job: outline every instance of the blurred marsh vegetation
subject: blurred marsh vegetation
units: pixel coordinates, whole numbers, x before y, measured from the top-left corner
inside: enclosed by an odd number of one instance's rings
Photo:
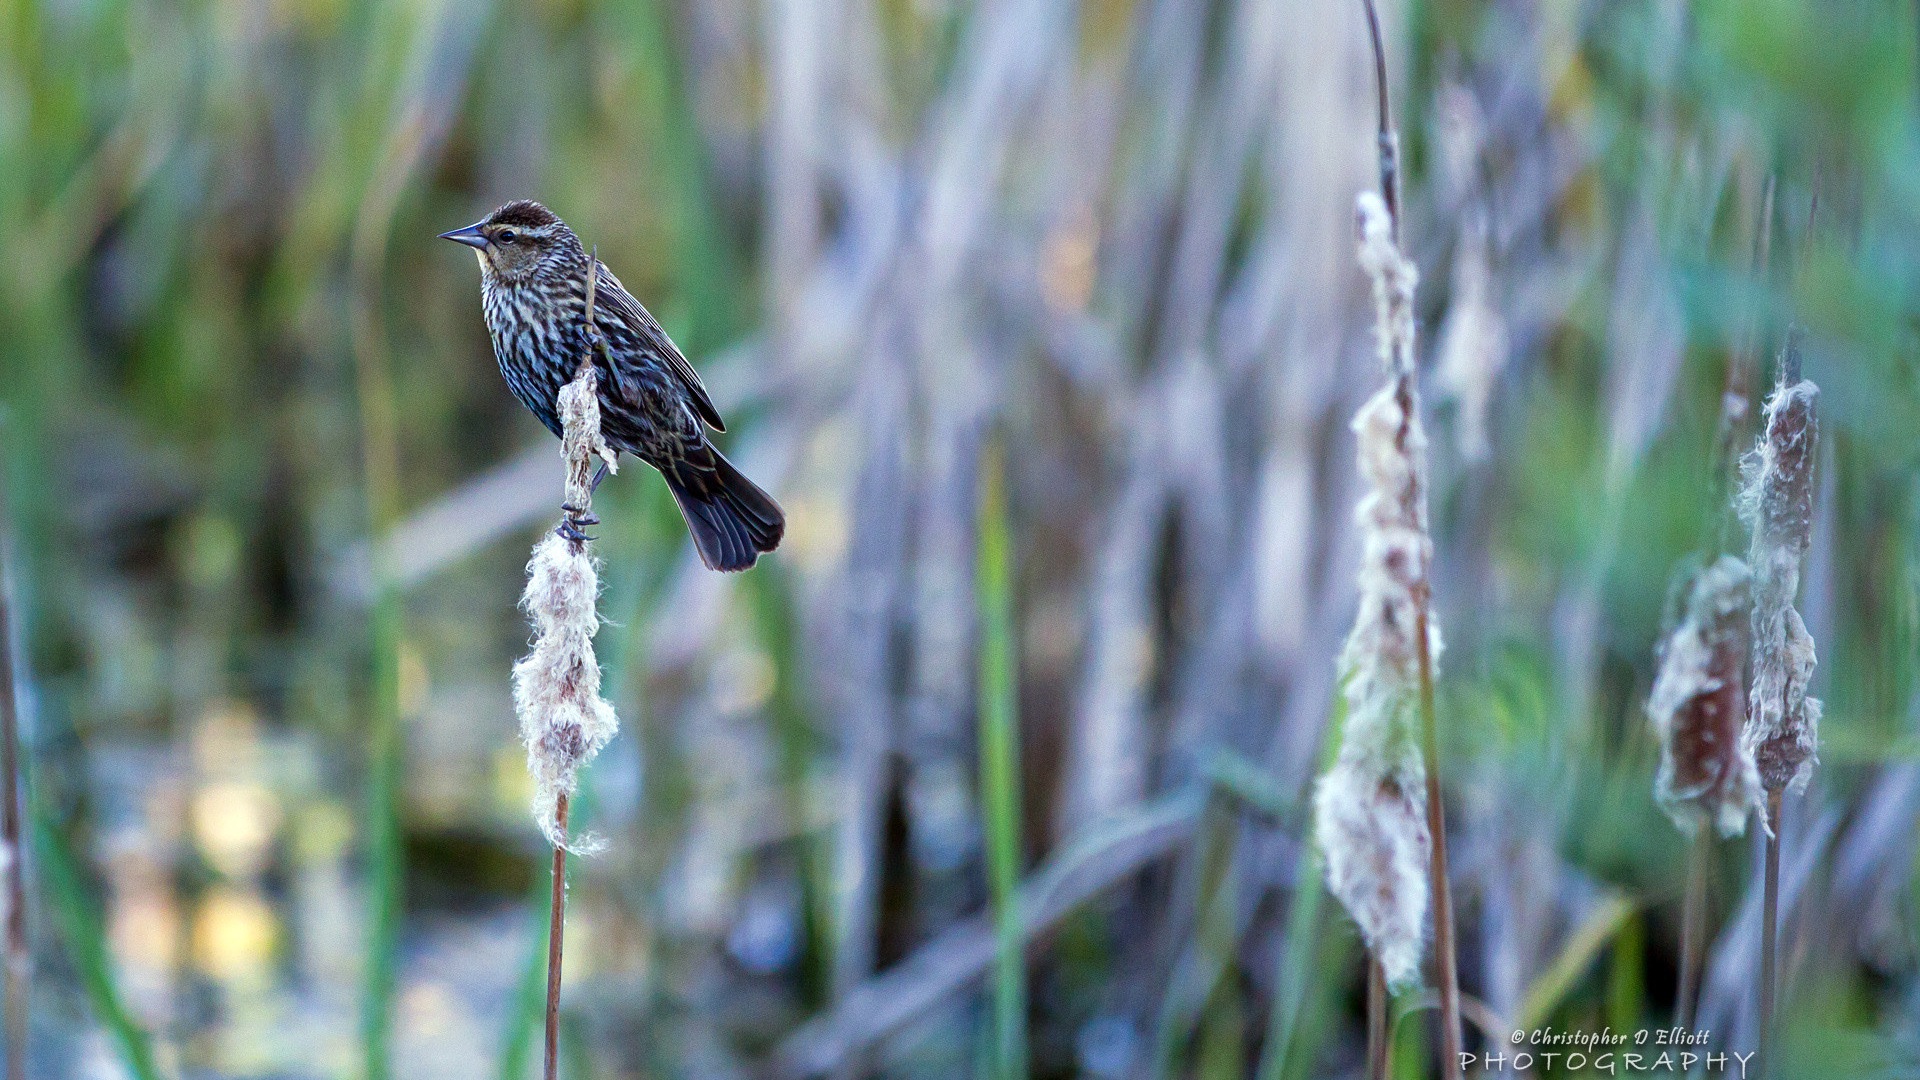
[[[494,374],[469,253],[432,239],[511,197],[539,197],[572,223],[687,348],[731,423],[728,452],[786,503],[792,526],[779,554],[738,579],[702,572],[657,478],[636,466],[602,487],[603,659],[624,731],[590,772],[580,814],[611,846],[574,870],[563,1050],[573,1078],[981,1074],[1022,1059],[1035,1077],[1358,1076],[1360,963],[1350,923],[1324,897],[1300,806],[1335,722],[1334,658],[1352,614],[1354,466],[1346,420],[1377,375],[1352,243],[1354,194],[1373,183],[1372,76],[1358,0],[543,0],[4,0],[0,10],[0,399],[30,773],[34,1077],[76,1077],[526,1077],[533,1066],[545,874],[506,679],[528,631],[514,604],[529,543],[554,515],[560,459]],[[1642,709],[1675,570],[1719,535],[1716,431],[1729,362],[1762,389],[1787,319],[1803,321],[1824,415],[1814,547],[1802,597],[1829,714],[1815,786],[1786,807],[1784,1076],[1920,1075],[1915,369],[1920,283],[1920,17],[1904,2],[1416,0],[1386,4],[1432,427],[1447,750],[1464,990],[1511,1026],[1658,1028],[1670,1015],[1685,845],[1651,801],[1656,753]],[[1752,1046],[1757,901],[1748,842],[1719,844],[1701,1024],[1724,1046]],[[1427,1013],[1399,1022],[1400,1077],[1417,1076]],[[1768,177],[1777,177],[1769,264],[1754,263]],[[1025,925],[1035,933],[1027,968],[995,962]],[[1004,485],[979,483],[990,444],[1003,448]],[[992,894],[1016,897],[1021,918],[988,921]]]

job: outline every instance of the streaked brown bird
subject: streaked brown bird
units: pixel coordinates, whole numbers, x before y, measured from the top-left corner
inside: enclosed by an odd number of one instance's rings
[[[738,471],[708,439],[707,428],[724,432],[724,424],[695,371],[649,312],[625,289],[606,266],[597,261],[594,321],[607,346],[607,356],[596,357],[602,434],[609,447],[634,455],[659,471],[668,484],[706,567],[723,571],[745,570],[778,545],[784,530],[784,512],[768,494]],[[564,222],[536,201],[509,202],[478,223],[440,236],[475,249],[481,269],[483,309],[499,368],[513,394],[556,436],[563,434],[556,407],[559,390],[571,381],[588,346],[584,319],[590,254]]]

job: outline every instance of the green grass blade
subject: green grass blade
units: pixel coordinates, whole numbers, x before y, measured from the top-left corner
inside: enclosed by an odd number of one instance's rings
[[[1309,815],[1282,947],[1276,962],[1276,987],[1256,1080],[1283,1080],[1302,1075],[1313,1054],[1301,1041],[1303,1022],[1317,978],[1323,984],[1327,972],[1339,969],[1320,954],[1325,892],[1324,862],[1317,844],[1312,840],[1312,823]],[[1337,756],[1344,719],[1344,700],[1337,696],[1316,775],[1326,772]]]
[[[361,1000],[362,1074],[367,1080],[382,1080],[390,1074],[391,1004],[397,979],[397,944],[404,889],[404,847],[397,803],[402,751],[399,723],[398,657],[401,631],[401,598],[395,588],[383,584],[374,604],[371,617],[373,684],[369,721],[369,768],[366,793],[366,822],[369,869],[368,905],[369,933]]]
[[[979,679],[980,786],[986,838],[989,884],[997,946],[994,986],[994,1074],[1002,1080],[1021,1080],[1027,1075],[1026,984],[1017,895],[1020,874],[1022,822],[1011,585],[1011,558],[1005,497],[1004,458],[997,441],[990,444],[982,460],[976,573],[981,632]]]
[[[1289,907],[1284,944],[1277,962],[1277,990],[1270,1015],[1264,1048],[1256,1077],[1260,1080],[1279,1080],[1299,1074],[1298,1060],[1304,1056],[1297,1042],[1303,1009],[1316,971],[1320,971],[1319,958],[1323,902],[1325,894],[1323,866],[1317,847],[1310,847],[1302,860],[1293,901]]]
[[[83,883],[76,859],[58,830],[54,828],[44,807],[30,795],[29,808],[34,846],[49,913],[80,977],[87,997],[100,1022],[105,1025],[129,1073],[137,1080],[161,1080],[148,1034],[125,1008],[115,979],[109,948],[104,936],[105,922]]]
[[[1628,923],[1636,912],[1635,902],[1623,895],[1612,895],[1601,901],[1574,931],[1546,971],[1537,976],[1523,998],[1514,1026],[1521,1030],[1531,1030],[1544,1024],[1553,1011],[1574,987],[1600,952]]]
[[[499,1060],[498,1080],[521,1080],[526,1074],[526,1065],[533,1050],[534,1032],[540,1028],[544,1020],[545,971],[549,926],[542,907],[550,897],[550,882],[536,877],[529,896],[528,910],[535,914],[530,920],[534,927],[525,961],[515,986]]]
[[[801,823],[809,821],[815,735],[800,688],[803,659],[793,634],[793,599],[785,565],[772,562],[743,582],[749,591],[760,638],[773,661],[775,680],[771,707],[780,783],[790,821]],[[822,1006],[830,994],[832,855],[820,831],[802,827],[796,833],[800,893],[801,953],[798,962],[802,1002],[810,1009]]]

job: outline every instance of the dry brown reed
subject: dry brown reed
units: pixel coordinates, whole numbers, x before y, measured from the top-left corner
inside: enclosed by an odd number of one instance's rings
[[[1803,559],[1810,545],[1814,503],[1813,469],[1817,444],[1817,386],[1800,377],[1801,330],[1792,325],[1782,351],[1779,380],[1765,407],[1765,431],[1743,463],[1744,482],[1738,509],[1752,531],[1748,560],[1753,572],[1751,687],[1743,745],[1754,758],[1765,797],[1765,824],[1759,1001],[1762,1075],[1769,1075],[1775,1063],[1775,1010],[1779,986],[1777,964],[1781,807],[1784,794],[1804,790],[1816,761],[1821,702],[1807,693],[1816,663],[1814,642],[1795,606]]]
[[[1715,560],[1690,580],[1682,622],[1660,642],[1656,657],[1658,668],[1647,708],[1663,753],[1655,796],[1683,834],[1691,836],[1683,901],[1674,1024],[1683,1029],[1692,1028],[1706,935],[1706,893],[1712,874],[1714,832],[1698,828],[1710,820],[1722,837],[1742,833],[1748,812],[1763,808],[1756,766],[1743,738],[1747,702],[1746,671],[1750,637],[1752,574],[1744,561],[1726,553],[1735,521],[1735,462],[1751,409],[1751,382],[1758,326],[1758,310],[1750,311],[1740,342],[1727,358],[1717,427],[1705,487],[1714,517],[1704,558]],[[1762,196],[1751,267],[1754,275],[1764,275],[1769,264],[1775,180],[1768,176]]]
[[[1759,777],[1741,736],[1746,710],[1746,673],[1751,575],[1742,560],[1725,555],[1697,575],[1690,587],[1683,619],[1667,640],[1647,707],[1661,745],[1661,765],[1654,789],[1658,802],[1682,832],[1691,837],[1709,824],[1725,837],[1743,832],[1747,816],[1760,805]]]
[[[1749,713],[1744,739],[1757,764],[1762,785],[1770,792],[1803,790],[1815,765],[1821,702],[1807,693],[1816,661],[1814,643],[1794,605],[1803,559],[1810,543],[1814,494],[1812,476],[1817,434],[1817,387],[1808,380],[1779,385],[1766,404],[1766,431],[1743,467],[1748,480],[1741,496],[1741,513],[1753,529],[1749,560],[1753,573],[1753,666]],[[1797,353],[1798,343],[1790,340],[1788,349]]]

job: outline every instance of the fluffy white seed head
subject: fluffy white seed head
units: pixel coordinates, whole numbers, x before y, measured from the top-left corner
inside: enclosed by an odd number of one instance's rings
[[[1377,347],[1382,364],[1391,374],[1412,373],[1414,369],[1414,294],[1418,279],[1418,269],[1402,253],[1393,240],[1392,219],[1384,200],[1377,192],[1366,191],[1357,198],[1357,216],[1360,233],[1359,260],[1371,283],[1376,312],[1375,325]]]
[[[1683,833],[1693,836],[1703,824],[1712,824],[1723,837],[1743,833],[1749,812],[1760,806],[1760,783],[1754,760],[1741,735],[1746,703],[1745,676],[1750,608],[1750,573],[1742,560],[1726,555],[1700,573],[1690,587],[1684,617],[1666,641],[1647,708],[1661,746],[1661,767],[1654,787],[1658,802]]]
[[[1423,773],[1417,753],[1397,768],[1349,754],[1344,743],[1340,759],[1320,780],[1316,796],[1316,841],[1324,853],[1328,886],[1350,914],[1391,986],[1398,988],[1417,983],[1424,947],[1428,897],[1427,873],[1430,855]]]
[[[617,455],[602,440],[597,390],[597,375],[589,366],[559,392],[556,408],[563,425],[562,452],[567,464],[566,503],[584,510],[591,504],[591,467],[597,461],[604,461],[610,472],[617,471]]]
[[[1421,620],[1432,553],[1426,516],[1425,445],[1413,384],[1413,290],[1417,274],[1393,243],[1384,202],[1371,192],[1359,198],[1360,260],[1373,282],[1378,347],[1389,381],[1362,406],[1354,421],[1360,470],[1368,490],[1356,510],[1363,544],[1358,611],[1339,663],[1348,712],[1337,762],[1320,781],[1316,795],[1316,839],[1325,857],[1329,888],[1348,911],[1390,983],[1398,988],[1416,981],[1424,945],[1431,838],[1426,819],[1425,775],[1418,735],[1420,698],[1419,635],[1426,635],[1430,664],[1437,662],[1441,641],[1430,616]]]
[[[592,645],[599,626],[597,564],[581,543],[550,532],[533,549],[522,605],[533,626],[532,652],[514,665],[512,677],[516,710],[535,788],[534,816],[552,844],[578,851],[594,847],[591,841],[570,841],[557,816],[558,799],[575,791],[578,772],[618,731],[614,710],[600,695],[601,672]],[[591,489],[589,475],[594,459],[607,452],[600,438],[595,375],[589,368],[560,392],[559,411],[564,423],[563,448],[568,464],[567,502],[583,515],[590,509]]]
[[[1798,589],[1801,563],[1810,543],[1814,501],[1813,466],[1817,441],[1817,387],[1808,380],[1778,387],[1767,402],[1764,434],[1743,463],[1746,482],[1740,497],[1740,511],[1753,531],[1748,561],[1753,575],[1751,691],[1743,742],[1755,759],[1763,787],[1769,791],[1804,789],[1816,760],[1821,702],[1807,693],[1816,664],[1814,643],[1794,605]]]

